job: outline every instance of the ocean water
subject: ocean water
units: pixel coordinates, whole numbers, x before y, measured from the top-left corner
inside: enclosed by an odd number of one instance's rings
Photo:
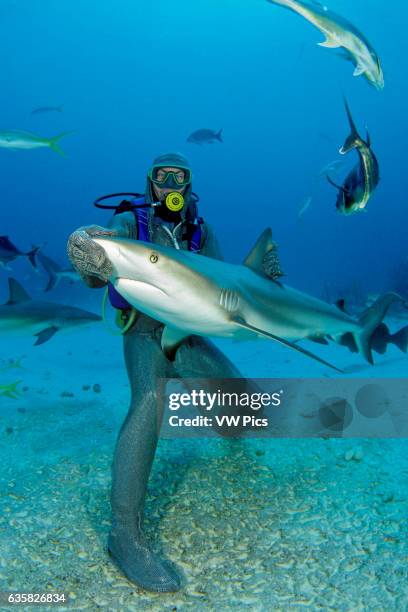
[[[402,2],[331,0],[329,8],[351,21],[369,40],[383,62],[385,90],[377,91],[332,49],[316,46],[323,36],[312,25],[290,11],[262,0],[131,1],[2,0],[2,95],[0,99],[0,133],[19,128],[48,138],[69,131],[59,142],[66,158],[47,148],[17,151],[0,146],[1,182],[1,230],[23,253],[35,245],[60,265],[69,266],[65,248],[69,234],[82,225],[106,224],[110,214],[92,206],[96,197],[117,191],[144,191],[147,171],[154,156],[175,149],[190,159],[201,215],[215,229],[225,260],[240,264],[266,226],[272,227],[287,285],[332,302],[343,296],[354,315],[362,312],[373,295],[393,290],[408,298],[408,273],[405,153],[407,82],[405,75],[407,6]],[[120,339],[100,323],[55,335],[39,347],[20,322],[20,335],[2,327],[0,311],[1,514],[0,590],[9,592],[70,592],[72,609],[141,610],[405,610],[408,606],[407,575],[407,446],[404,437],[325,439],[161,440],[152,472],[146,514],[146,534],[184,574],[183,588],[177,594],[150,594],[129,582],[109,560],[105,547],[110,524],[110,469],[117,433],[126,414],[130,395]],[[336,212],[336,191],[320,173],[326,165],[343,159],[338,152],[350,131],[342,97],[344,93],[362,138],[368,129],[380,169],[380,182],[364,213],[345,216]],[[247,378],[316,378],[336,376],[329,368],[274,343],[215,341]],[[15,277],[33,298],[101,312],[102,292],[62,280],[53,291],[45,293],[46,273],[34,271],[24,256],[1,269],[0,302],[8,301],[8,277]],[[344,347],[306,345],[310,350],[346,371],[345,378],[406,379],[408,357],[393,345],[371,366]],[[186,139],[199,128],[222,129],[223,141],[197,146]],[[393,332],[405,325],[408,316],[402,308],[391,310],[385,321]],[[340,182],[359,157],[352,151],[335,179]],[[31,113],[36,108],[62,106],[62,111]],[[17,393],[6,391],[15,382]]]

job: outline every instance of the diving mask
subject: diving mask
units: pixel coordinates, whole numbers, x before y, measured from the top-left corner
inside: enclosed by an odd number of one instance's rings
[[[190,168],[176,166],[171,170],[166,170],[167,167],[159,166],[154,166],[149,170],[148,177],[157,187],[177,189],[191,183],[192,175]]]

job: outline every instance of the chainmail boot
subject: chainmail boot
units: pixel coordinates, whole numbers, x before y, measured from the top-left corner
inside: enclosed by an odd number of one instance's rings
[[[158,441],[159,427],[157,396],[157,378],[175,375],[170,372],[171,366],[161,349],[159,341],[162,326],[148,317],[142,315],[124,338],[125,359],[131,387],[131,402],[129,411],[118,436],[113,465],[113,478],[111,499],[113,522],[108,544],[109,553],[117,565],[132,582],[145,589],[157,592],[166,592],[177,591],[180,587],[180,579],[170,564],[162,559],[150,549],[142,530],[143,512],[148,481]]]

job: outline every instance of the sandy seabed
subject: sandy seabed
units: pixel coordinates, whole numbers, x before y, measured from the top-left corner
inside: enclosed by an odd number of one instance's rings
[[[43,346],[33,347],[30,338],[3,341],[0,353],[3,363],[22,357],[22,369],[12,368],[0,371],[0,385],[19,379],[20,398],[0,397],[1,439],[0,590],[27,592],[66,592],[70,598],[70,609],[149,611],[265,610],[402,611],[408,609],[408,445],[405,439],[245,439],[161,440],[154,466],[146,512],[146,531],[155,549],[174,562],[184,576],[184,588],[176,594],[150,594],[131,584],[110,561],[105,548],[110,525],[110,469],[117,432],[127,412],[129,389],[122,356],[121,339],[107,334],[100,325],[88,329],[57,335]],[[267,377],[309,377],[332,376],[328,368],[269,342],[237,344],[220,341],[220,345],[246,376]],[[320,355],[342,367],[346,365],[352,376],[407,377],[408,358],[393,348],[372,368],[340,347],[317,347]]]

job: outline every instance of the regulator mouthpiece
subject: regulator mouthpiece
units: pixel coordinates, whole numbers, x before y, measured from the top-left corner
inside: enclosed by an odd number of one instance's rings
[[[166,206],[170,211],[174,212],[178,212],[183,209],[184,203],[184,198],[182,194],[178,192],[172,192],[168,194],[167,195],[164,202]]]

